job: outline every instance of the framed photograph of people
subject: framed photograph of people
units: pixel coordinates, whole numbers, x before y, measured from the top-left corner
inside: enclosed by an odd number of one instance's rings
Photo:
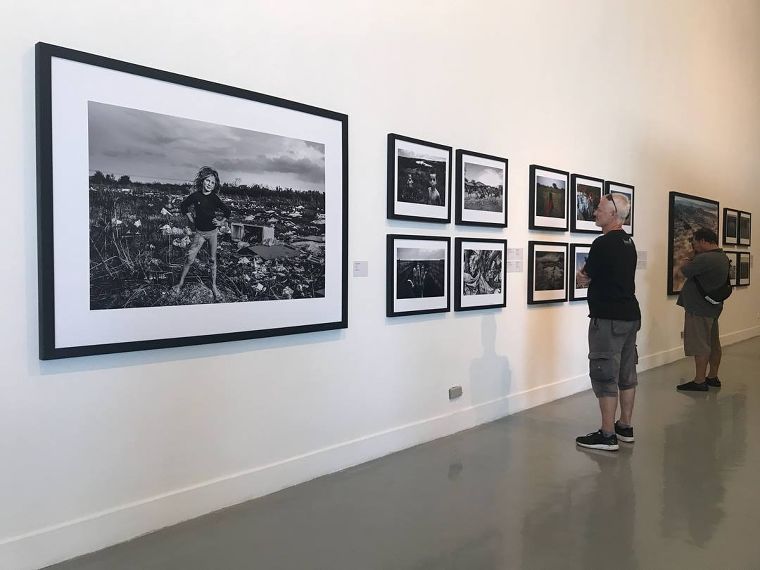
[[[737,269],[739,264],[739,253],[735,251],[725,251],[730,263],[729,270],[729,278],[732,286],[735,287],[738,285],[738,273]]]
[[[556,231],[568,231],[568,209],[567,205],[569,176],[569,172],[531,164],[529,186],[530,190],[529,201],[529,228]]]
[[[736,210],[727,208],[723,208],[723,245],[737,245],[739,235],[738,231],[739,219],[739,212]]]
[[[579,277],[579,273],[584,267],[592,244],[578,244],[574,243],[570,245],[570,269],[568,276],[572,283],[569,287],[570,295],[570,301],[585,300],[588,296],[588,284],[584,285]]]
[[[629,201],[630,207],[629,213],[623,223],[623,230],[627,233],[632,236],[634,232],[634,217],[635,205],[634,186],[611,181],[607,181],[605,184],[605,194],[616,193],[621,194],[627,197]]]
[[[568,244],[544,241],[529,241],[528,278],[528,304],[538,304],[564,302],[568,300],[567,288],[568,260]]]
[[[42,43],[36,46],[40,323],[40,358],[49,359],[219,342],[347,327],[348,132],[346,115],[241,89]]]
[[[391,133],[388,138],[387,193],[387,218],[395,219],[447,223],[451,221],[450,207],[452,162],[452,147],[420,140]]]
[[[457,149],[456,158],[456,224],[498,227],[508,227],[508,160],[504,158]]]
[[[506,306],[506,265],[507,241],[500,239],[485,239],[455,238],[455,300],[454,307],[456,311],[491,308],[500,308]]]
[[[738,253],[737,276],[737,286],[750,286],[750,271],[751,259],[750,252],[743,251]]]
[[[743,211],[740,211],[738,221],[739,221],[738,230],[738,245],[743,246],[751,246],[751,213]]]
[[[391,234],[387,236],[387,263],[386,267],[387,291],[386,316],[391,317],[441,312],[446,312],[450,310],[449,282],[450,278],[450,238],[440,236],[424,236]]]
[[[571,180],[572,194],[570,203],[572,208],[571,221],[571,231],[581,233],[601,233],[602,231],[600,227],[596,225],[595,211],[604,192],[604,181],[600,179],[572,173]]]
[[[691,241],[694,231],[700,228],[708,228],[718,235],[720,210],[718,201],[676,192],[669,192],[668,255],[667,295],[674,295],[679,293],[686,279],[680,271],[680,266],[694,255]]]

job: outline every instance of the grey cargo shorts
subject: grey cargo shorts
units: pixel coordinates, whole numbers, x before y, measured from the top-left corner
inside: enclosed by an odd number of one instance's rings
[[[634,388],[638,383],[636,369],[638,358],[636,343],[636,337],[641,325],[641,320],[629,321],[591,318],[588,332],[589,354],[589,373],[593,391],[597,397],[614,397],[618,395],[618,390],[625,390]]]

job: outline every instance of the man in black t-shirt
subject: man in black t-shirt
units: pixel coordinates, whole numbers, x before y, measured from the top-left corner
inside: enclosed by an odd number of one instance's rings
[[[615,193],[603,196],[595,212],[597,226],[602,228],[603,234],[593,242],[585,265],[576,277],[581,284],[588,284],[588,300],[590,321],[588,334],[589,348],[589,373],[593,390],[598,399],[602,420],[601,430],[576,438],[577,445],[588,448],[616,451],[619,447],[618,440],[633,443],[632,415],[637,381],[636,366],[637,362],[636,337],[641,324],[641,314],[635,294],[634,276],[637,262],[637,253],[632,238],[621,229],[630,211],[630,202],[626,196]],[[620,420],[615,419],[619,398],[621,411]]]

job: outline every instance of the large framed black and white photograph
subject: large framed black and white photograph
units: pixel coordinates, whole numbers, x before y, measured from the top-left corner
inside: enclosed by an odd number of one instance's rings
[[[718,236],[720,207],[717,201],[677,192],[669,192],[669,199],[667,295],[673,295],[678,294],[683,286],[685,279],[679,268],[684,262],[693,257],[694,253],[691,242],[694,233],[697,229],[704,228],[712,230]]]
[[[530,190],[529,199],[529,228],[556,231],[567,231],[569,226],[568,221],[568,195],[569,173],[564,171],[532,164],[529,171],[529,186]]]
[[[732,286],[734,287],[738,286],[738,273],[737,269],[739,264],[739,253],[735,251],[724,251],[729,260],[729,279]]]
[[[571,202],[573,210],[571,214],[571,231],[581,233],[601,233],[602,231],[600,227],[596,225],[595,211],[604,193],[604,181],[601,179],[572,173],[571,180],[572,193]]]
[[[751,213],[743,211],[740,211],[738,219],[738,245],[743,246],[751,246]]]
[[[498,227],[508,227],[508,159],[464,150],[457,150],[456,157],[456,214],[455,219],[457,224]]]
[[[634,232],[634,219],[635,203],[634,186],[610,181],[605,182],[605,194],[615,193],[624,195],[628,199],[630,206],[628,214],[623,222],[623,226],[622,229],[627,233],[632,236]]]
[[[387,218],[394,219],[424,221],[442,223],[451,222],[451,199],[452,147],[391,133],[388,138],[387,193]]]
[[[571,282],[569,287],[570,301],[585,300],[588,298],[588,286],[579,274],[585,265],[591,248],[591,244],[580,244],[574,243],[570,245],[570,270],[568,273],[568,277]]]
[[[750,252],[742,251],[737,254],[738,259],[737,268],[737,286],[750,286],[751,255]]]
[[[739,211],[727,208],[723,208],[723,245],[737,245],[739,235],[738,231],[739,221]]]
[[[37,91],[40,317],[40,357],[46,359],[207,343],[342,328],[347,327],[347,115],[240,89],[45,44],[37,44]]]
[[[455,238],[455,300],[454,307],[456,311],[492,308],[506,307],[506,265],[507,241],[502,239]]]
[[[568,300],[567,286],[568,278],[568,244],[555,242],[541,241],[529,241],[528,270],[528,304],[539,304],[563,302]]]
[[[441,312],[446,312],[450,310],[449,278],[450,274],[450,238],[439,236],[423,236],[392,234],[387,236],[387,260],[386,269],[387,289],[386,316],[391,317]]]

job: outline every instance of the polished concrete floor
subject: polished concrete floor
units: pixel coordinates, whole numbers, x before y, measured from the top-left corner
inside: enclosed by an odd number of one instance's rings
[[[619,453],[578,450],[573,437],[599,428],[597,405],[590,391],[580,394],[176,526],[54,567],[59,570],[130,569],[392,570],[597,568],[742,569],[760,568],[760,444],[753,436],[760,431],[760,337],[726,348],[721,375],[725,387],[705,394],[677,393],[674,388],[681,378],[691,378],[691,363],[685,360],[641,374],[635,416],[636,444],[622,444]]]

